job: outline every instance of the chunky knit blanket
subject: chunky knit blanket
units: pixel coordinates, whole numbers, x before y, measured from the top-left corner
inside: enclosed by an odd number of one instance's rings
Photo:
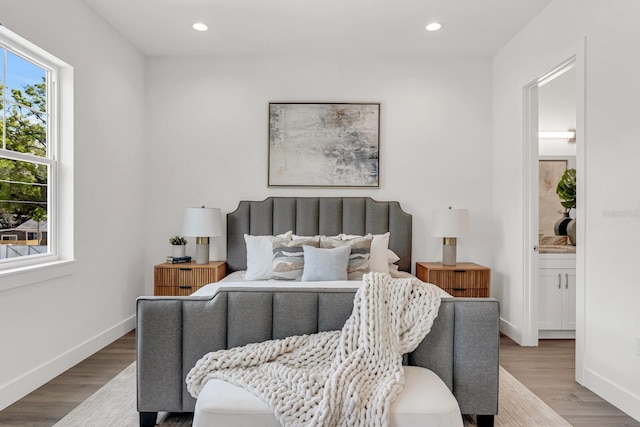
[[[414,350],[430,330],[440,305],[440,298],[436,291],[418,280],[409,278],[395,279],[380,273],[369,273],[363,277],[364,284],[356,293],[352,313],[341,331],[333,331],[269,341],[209,353],[199,360],[186,378],[188,391],[196,398],[209,378],[219,378],[246,389],[265,401],[283,426],[389,426],[389,407],[402,389],[404,382],[402,355]]]

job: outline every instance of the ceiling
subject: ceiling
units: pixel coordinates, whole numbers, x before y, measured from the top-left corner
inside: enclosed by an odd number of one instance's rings
[[[341,53],[346,55],[471,56],[491,57],[523,27],[533,19],[552,0],[281,0],[83,0],[142,52],[147,55],[252,55]],[[425,31],[425,25],[435,19],[443,24],[442,30],[432,33]],[[190,27],[198,20],[209,25],[209,32],[197,32]]]

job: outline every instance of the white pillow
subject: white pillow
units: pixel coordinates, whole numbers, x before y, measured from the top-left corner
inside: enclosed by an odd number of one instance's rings
[[[347,269],[351,249],[349,245],[323,249],[305,245],[303,246],[304,256],[304,265],[301,281],[330,281],[347,280]]]
[[[273,273],[272,266],[272,260],[273,256],[271,236],[256,236],[244,234],[247,252],[247,268],[244,276],[244,280],[266,280],[271,279]],[[292,231],[276,236],[290,241],[292,233]]]
[[[395,264],[398,260],[399,262],[400,258],[396,253],[389,249],[387,251],[387,260],[388,264]]]
[[[389,274],[393,277],[399,277],[400,275],[399,270],[399,266],[395,264],[389,264]]]
[[[307,239],[312,238],[323,237],[319,235],[311,236],[304,236],[293,234],[292,234],[291,238],[292,240]],[[341,234],[334,236],[324,236],[327,237],[331,237],[329,238],[340,240],[341,238]]]
[[[373,239],[371,244],[369,262],[369,267],[371,272],[389,273],[388,248],[390,232],[377,235],[373,235]],[[340,234],[341,238],[344,240],[355,238],[360,236]]]

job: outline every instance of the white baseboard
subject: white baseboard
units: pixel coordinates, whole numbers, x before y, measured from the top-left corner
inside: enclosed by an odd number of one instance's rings
[[[3,385],[0,389],[0,411],[4,409],[51,380],[68,369],[72,367],[135,328],[135,314],[105,331],[82,343],[53,359],[35,368],[12,381]]]
[[[576,339],[576,334],[575,330],[539,330],[538,335],[539,339]]]
[[[640,396],[635,395],[629,391],[613,383],[594,372],[585,368],[583,379],[584,381],[583,385],[636,420],[640,422]]]
[[[500,321],[500,332],[507,336],[513,340],[520,345],[522,345],[522,335],[520,331],[517,327],[505,320],[501,316]]]

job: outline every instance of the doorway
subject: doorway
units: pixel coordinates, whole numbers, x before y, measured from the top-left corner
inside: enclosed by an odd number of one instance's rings
[[[576,163],[576,78],[575,61],[564,66],[552,79],[547,79],[538,85],[538,224],[538,339],[575,339],[576,275],[575,197],[576,191],[575,181]]]
[[[581,383],[584,336],[584,249],[584,177],[585,173],[584,126],[584,48],[582,47],[576,54],[523,88],[524,110],[524,189],[525,193],[524,220],[524,279],[523,346],[537,346],[539,338],[553,338],[557,331],[574,329],[572,322],[565,319],[565,324],[553,325],[548,323],[542,329],[546,332],[540,333],[541,305],[545,296],[540,294],[541,286],[553,284],[556,290],[559,285],[563,291],[570,287],[574,294],[570,296],[577,302],[572,306],[575,314],[575,330],[570,336],[576,338],[576,380]],[[574,210],[576,219],[575,260],[558,266],[546,264],[548,255],[540,252],[540,231],[549,234],[548,219],[540,220],[540,160],[566,161],[566,169],[577,169],[577,206]],[[540,101],[549,97],[544,91],[562,85],[563,80],[573,80],[575,91],[574,111],[575,115],[575,127],[548,118],[558,112],[541,110]],[[549,132],[575,132],[575,137],[564,134],[556,138],[540,138],[540,131]],[[540,267],[559,269],[546,271],[547,275],[540,276]],[[566,151],[550,152],[549,147],[560,147]],[[556,338],[564,337],[561,332]],[[547,330],[554,331],[551,335]]]

